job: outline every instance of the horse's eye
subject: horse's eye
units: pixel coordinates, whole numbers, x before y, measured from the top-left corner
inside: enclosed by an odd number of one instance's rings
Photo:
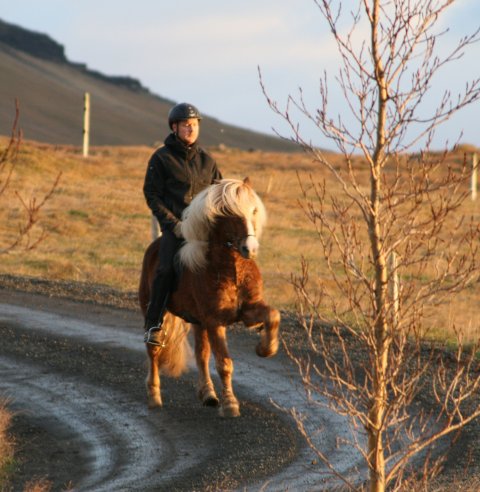
[[[253,210],[253,215],[256,215],[258,211],[257,207],[256,209],[255,207]]]

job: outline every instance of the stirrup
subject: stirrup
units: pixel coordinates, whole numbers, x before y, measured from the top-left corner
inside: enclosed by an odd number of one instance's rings
[[[164,340],[160,341],[159,336],[162,331],[162,330],[161,326],[153,326],[145,332],[144,338],[144,342],[151,345],[158,346],[162,348],[166,347],[165,346],[166,333],[163,334],[163,339]]]

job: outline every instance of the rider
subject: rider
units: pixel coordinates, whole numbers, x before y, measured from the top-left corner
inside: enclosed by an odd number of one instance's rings
[[[160,333],[174,277],[173,258],[183,240],[179,227],[183,210],[189,205],[194,196],[216,180],[223,178],[212,156],[197,144],[199,133],[199,123],[202,118],[197,108],[191,104],[181,103],[171,108],[168,117],[169,126],[172,131],[164,141],[165,145],[156,150],[149,160],[143,189],[147,204],[160,224],[162,234],[159,247],[160,251],[159,262],[151,288],[150,301],[147,308],[145,324],[145,342],[154,345],[160,345]]]

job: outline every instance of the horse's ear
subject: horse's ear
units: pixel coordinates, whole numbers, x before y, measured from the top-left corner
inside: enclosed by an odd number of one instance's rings
[[[253,188],[252,183],[249,177],[248,176],[244,178],[243,183],[248,186]]]

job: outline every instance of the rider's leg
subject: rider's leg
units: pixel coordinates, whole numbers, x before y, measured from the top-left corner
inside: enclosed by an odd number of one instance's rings
[[[171,290],[174,277],[173,260],[175,254],[181,242],[171,231],[163,231],[159,247],[160,249],[159,261],[154,280],[151,287],[150,300],[147,309],[145,321],[145,342],[155,345],[160,345],[160,332],[167,306],[169,295]]]

